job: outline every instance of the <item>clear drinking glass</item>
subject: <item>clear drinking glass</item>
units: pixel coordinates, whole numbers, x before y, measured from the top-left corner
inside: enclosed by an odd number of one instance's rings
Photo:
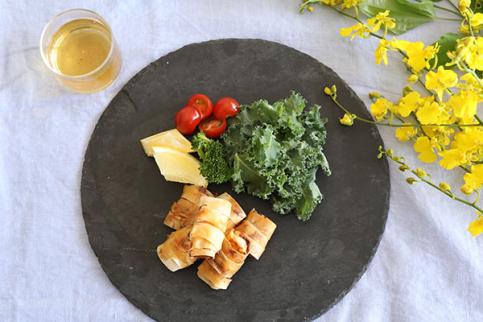
[[[86,93],[97,92],[109,86],[119,74],[121,63],[121,56],[109,26],[105,20],[95,12],[84,9],[72,9],[61,13],[50,20],[43,30],[40,41],[40,48],[42,59],[49,69],[64,86],[77,92]]]

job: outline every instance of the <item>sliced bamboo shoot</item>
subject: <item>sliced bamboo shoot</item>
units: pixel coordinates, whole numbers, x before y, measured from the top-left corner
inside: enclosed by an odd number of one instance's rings
[[[224,239],[222,249],[216,255],[214,259],[207,259],[199,266],[197,275],[213,289],[226,289],[229,285],[234,275],[242,266],[248,254],[248,245],[246,241],[238,232],[231,230]]]
[[[194,257],[213,258],[217,252],[221,249],[227,225],[231,211],[231,203],[222,199],[206,196],[201,196],[200,201],[201,205],[200,210],[196,216],[189,237],[192,243],[190,251],[190,255]]]
[[[232,196],[225,192],[219,196],[217,197],[226,200],[230,202],[232,206],[231,211],[230,218],[229,222],[227,226],[227,230],[232,228],[234,227],[243,220],[246,216],[246,214],[238,203]]]
[[[254,209],[252,209],[245,220],[241,224],[236,227],[236,231],[240,232],[241,236],[247,240],[249,244],[249,254],[258,260],[263,253],[267,244],[276,228],[276,224],[266,217],[259,213]]]
[[[198,186],[190,185],[184,185],[183,192],[179,200],[173,203],[170,210],[166,216],[164,222],[165,225],[176,230],[187,226],[191,226],[201,206],[200,201],[201,196],[213,196],[206,188]]]
[[[170,234],[165,242],[157,247],[157,253],[159,258],[163,263],[170,271],[174,272],[178,270],[189,266],[195,262],[196,258],[191,257],[189,254],[189,249],[191,248],[191,244],[188,238],[191,228],[192,227],[186,227]]]

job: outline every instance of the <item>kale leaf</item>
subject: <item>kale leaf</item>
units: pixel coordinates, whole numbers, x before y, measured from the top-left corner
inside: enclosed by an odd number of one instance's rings
[[[202,134],[195,135],[193,146],[200,156],[201,162],[201,172],[210,182],[217,183],[231,181],[235,192],[246,192],[263,199],[271,199],[274,211],[281,214],[295,213],[300,220],[307,221],[323,197],[315,181],[317,171],[320,167],[325,175],[330,175],[330,168],[323,151],[326,138],[325,119],[320,118],[320,107],[316,105],[306,109],[306,101],[299,93],[293,92],[289,97],[271,104],[265,100],[260,100],[248,105],[242,105],[240,113],[229,121],[227,130],[219,141],[208,139]]]

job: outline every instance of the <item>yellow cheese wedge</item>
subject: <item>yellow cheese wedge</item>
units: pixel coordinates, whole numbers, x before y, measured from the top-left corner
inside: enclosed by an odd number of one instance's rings
[[[208,184],[207,180],[200,174],[200,163],[196,158],[189,154],[167,147],[161,147],[153,146],[153,155],[161,173],[165,178],[168,181],[191,184],[206,187]]]
[[[187,139],[176,129],[165,131],[148,137],[141,140],[140,141],[147,156],[153,156],[153,147],[168,147],[186,153],[193,152],[191,142]]]

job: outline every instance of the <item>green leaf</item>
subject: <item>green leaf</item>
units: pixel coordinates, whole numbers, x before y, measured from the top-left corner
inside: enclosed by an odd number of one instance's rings
[[[470,7],[475,13],[483,13],[483,0],[472,0]]]
[[[438,54],[437,52],[437,57],[438,61],[437,66],[443,66],[450,61],[449,57],[447,56],[447,52],[450,51],[454,51],[456,47],[456,42],[460,37],[461,39],[462,35],[453,33],[445,33],[434,43],[439,43],[440,47]],[[431,65],[434,62],[430,62]]]
[[[422,24],[432,21],[435,15],[435,9],[432,0],[422,0],[419,2],[413,2],[409,0],[365,0],[359,5],[359,9],[368,17],[373,17],[378,13],[386,10],[390,10],[390,16],[396,20],[396,27],[391,30],[392,33],[399,35]]]

